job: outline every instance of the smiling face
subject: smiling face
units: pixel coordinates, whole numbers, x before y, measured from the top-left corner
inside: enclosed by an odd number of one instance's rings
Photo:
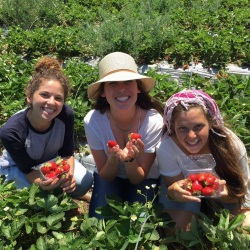
[[[30,104],[31,108],[31,113],[30,111],[32,121],[40,122],[42,124],[50,124],[51,121],[61,112],[64,102],[64,91],[62,86],[60,82],[55,80],[44,80],[40,87],[36,90],[32,96],[28,97],[27,98],[27,102]]]
[[[110,105],[110,108],[122,110],[126,110],[130,107],[134,107],[135,104],[137,100],[137,94],[141,92],[138,88],[136,80],[132,80],[130,81],[109,82],[106,82],[104,86],[104,91],[102,95],[100,96],[105,97],[106,97],[107,101]]]
[[[209,136],[209,131],[211,127],[211,123],[207,117],[202,107],[200,105],[195,107],[189,107],[189,110],[185,111],[178,112],[174,119],[173,127],[175,136],[174,135],[175,140],[184,151],[189,154],[197,154],[210,153],[209,142],[208,138]]]

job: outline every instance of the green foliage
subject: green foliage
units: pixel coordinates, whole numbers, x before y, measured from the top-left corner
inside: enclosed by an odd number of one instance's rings
[[[2,1],[0,8],[0,18],[6,30],[11,29],[11,34],[8,30],[9,49],[18,54],[25,54],[32,58],[49,53],[55,54],[64,59],[73,56],[79,56],[88,57],[92,55],[102,56],[112,51],[121,51],[130,53],[140,63],[149,63],[164,59],[167,55],[168,61],[179,66],[192,62],[202,62],[205,67],[215,66],[221,69],[225,68],[228,63],[232,62],[242,65],[249,65],[250,47],[250,21],[247,0],[230,3],[226,1],[201,1],[197,0],[187,1],[154,0],[140,1],[125,0],[113,1],[82,1],[78,0],[58,1],[52,1],[44,0],[34,4],[34,0],[26,0],[20,1],[14,0]],[[17,33],[13,32],[13,26],[19,26]],[[28,12],[29,6],[33,7]],[[13,33],[12,38],[9,36]]]
[[[98,250],[111,249],[137,250],[142,249],[159,249],[163,250],[172,249],[201,249],[205,250],[212,249],[233,249],[242,250],[250,248],[250,227],[242,227],[242,223],[245,217],[243,214],[232,218],[226,209],[219,214],[211,218],[200,212],[198,220],[193,219],[190,230],[186,232],[178,230],[174,233],[162,233],[166,230],[173,230],[174,224],[168,214],[162,212],[162,204],[149,201],[143,204],[137,202],[133,203],[123,202],[116,196],[107,196],[107,206],[98,209],[104,218],[103,219],[89,218],[87,214],[76,214],[77,205],[69,196],[58,189],[51,191],[42,191],[35,183],[29,188],[21,190],[17,190],[13,182],[4,182],[4,178],[0,177],[0,245],[1,249],[28,249],[32,250],[49,249],[65,249],[80,250],[94,249]],[[159,195],[156,191],[155,198]]]
[[[97,80],[99,76],[97,68],[95,68],[84,63],[81,59],[77,58],[73,58],[65,61],[65,67],[64,69],[65,73],[69,78],[71,83],[72,89],[71,94],[67,102],[74,110],[75,114],[75,131],[77,142],[82,142],[86,140],[85,135],[83,124],[83,119],[92,106],[92,102],[88,98],[87,93],[87,89],[89,85]]]
[[[218,214],[210,219],[209,217],[202,213],[199,214],[199,219],[197,220],[193,219],[191,224],[190,231],[181,231],[180,229],[176,235],[172,235],[164,239],[165,244],[168,244],[172,242],[175,242],[185,247],[185,249],[200,249],[204,250],[217,249],[221,249],[244,250],[250,248],[250,242],[249,227],[245,227],[246,232],[244,233],[241,226],[244,219],[246,215],[239,215],[233,218],[230,217],[228,210],[222,210],[220,214]]]
[[[31,75],[31,71],[28,64],[18,55],[14,53],[9,53],[5,51],[2,51],[0,59],[0,101],[1,99],[0,106],[0,126],[15,112],[22,109],[25,105],[26,100],[25,99],[24,89]]]
[[[131,54],[138,63],[150,63],[165,59],[176,65],[184,65],[191,62],[202,62],[205,67],[215,66],[221,69],[216,79],[208,79],[192,74],[187,74],[177,80],[173,80],[170,75],[161,74],[151,69],[147,74],[156,80],[156,85],[150,94],[164,104],[168,97],[184,88],[197,88],[208,92],[217,102],[222,112],[225,121],[245,143],[249,155],[250,149],[250,117],[249,113],[250,87],[250,78],[238,75],[228,74],[223,70],[228,63],[250,66],[250,17],[247,0],[223,0],[209,1],[187,0],[183,1],[157,0],[137,1],[127,0],[93,1],[79,0],[49,1],[21,0],[0,0],[0,23],[2,27],[0,43],[0,126],[13,114],[26,106],[24,89],[33,71],[34,65],[39,57],[46,55],[57,57],[63,63],[65,74],[71,79],[72,91],[67,101],[75,110],[75,125],[76,143],[85,141],[85,134],[82,119],[91,108],[92,103],[87,97],[87,86],[98,79],[98,69],[85,64],[84,59],[94,56],[101,56],[114,51],[123,51]],[[244,216],[240,215],[232,219],[226,210],[211,219],[201,213],[198,221],[193,219],[190,232],[177,231],[175,235],[162,235],[161,228],[172,228],[168,215],[160,213],[162,208],[160,204],[145,203],[147,205],[122,203],[118,198],[107,197],[108,206],[98,210],[106,219],[88,218],[87,214],[71,216],[70,212],[77,208],[71,198],[57,190],[50,192],[41,191],[35,184],[28,189],[17,190],[12,183],[5,183],[0,177],[0,249],[66,249],[115,249],[249,249],[250,229],[241,227]]]
[[[144,205],[137,202],[130,204],[127,202],[122,203],[118,196],[105,196],[108,204],[106,207],[99,208],[99,212],[105,217],[102,221],[98,221],[95,217],[84,221],[81,225],[81,230],[84,236],[85,236],[83,242],[87,244],[90,249],[93,249],[97,247],[97,249],[155,249],[156,246],[165,247],[161,243],[161,237],[158,231],[160,228],[167,227],[173,227],[173,223],[170,222],[170,217],[166,214],[162,214],[162,205],[158,203],[148,202]]]
[[[8,52],[14,53],[20,55],[28,60],[35,59],[44,55],[49,55],[56,56],[63,60],[69,57],[80,56],[89,57],[93,54],[91,46],[83,42],[86,40],[80,40],[78,36],[79,29],[72,27],[55,26],[55,25],[49,28],[37,28],[31,31],[23,29],[19,27],[13,27],[8,30],[5,35],[2,36],[2,40],[0,42],[0,47],[4,49]]]
[[[16,189],[13,182],[4,182],[4,180],[1,176],[0,181],[0,243],[1,249],[28,249],[32,244],[36,244],[40,238],[46,239],[51,235],[50,239],[58,240],[62,234],[71,229],[72,230],[76,227],[76,223],[70,220],[66,213],[71,210],[77,208],[76,203],[69,197],[60,190],[56,190],[49,192],[45,191],[41,191],[37,185],[33,184],[29,189],[25,188],[21,190]]]
[[[44,26],[50,26],[51,23],[58,23],[58,18],[59,12],[63,5],[60,0],[52,0],[54,1],[46,0],[42,0],[38,1],[34,0],[5,0],[1,2],[1,18],[5,25],[9,26],[10,25],[19,25],[25,29],[31,29],[34,27],[43,25]]]

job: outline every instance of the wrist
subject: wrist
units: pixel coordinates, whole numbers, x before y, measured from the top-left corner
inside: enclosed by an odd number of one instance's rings
[[[108,158],[108,163],[112,165],[115,165],[113,164],[118,165],[119,165],[120,160],[115,157],[111,156],[109,157]]]
[[[131,158],[130,160],[126,160],[123,162],[129,163],[133,162],[135,159],[136,158]]]

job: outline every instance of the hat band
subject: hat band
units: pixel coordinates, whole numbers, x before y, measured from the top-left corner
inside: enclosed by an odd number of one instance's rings
[[[104,75],[101,79],[105,77],[114,73],[120,72],[123,71],[135,73],[138,73],[132,70],[126,69],[117,69],[119,70],[115,70],[108,73]]]

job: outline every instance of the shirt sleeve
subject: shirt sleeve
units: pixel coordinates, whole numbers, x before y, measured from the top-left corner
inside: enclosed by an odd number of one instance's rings
[[[87,140],[88,144],[91,149],[98,150],[105,150],[106,148],[106,144],[108,140],[113,140],[115,139],[108,123],[106,120],[106,118],[105,114],[100,114],[100,112],[96,110],[92,110],[88,112],[88,113],[84,118],[84,127]]]
[[[163,120],[162,116],[155,110],[148,110],[148,112],[139,131],[139,132],[142,136],[142,140],[144,144],[144,151],[147,153],[155,153],[155,149],[157,144],[158,144],[161,139],[162,136]]]
[[[4,124],[0,131],[0,137],[3,145],[6,150],[10,156],[11,158],[9,162],[9,165],[16,165],[22,172],[26,174],[32,171],[32,167],[38,164],[37,163],[37,162],[31,158],[30,157],[26,151],[25,139],[26,137],[27,132],[27,128],[23,122],[22,124],[23,118],[20,113],[18,116],[11,119]]]

